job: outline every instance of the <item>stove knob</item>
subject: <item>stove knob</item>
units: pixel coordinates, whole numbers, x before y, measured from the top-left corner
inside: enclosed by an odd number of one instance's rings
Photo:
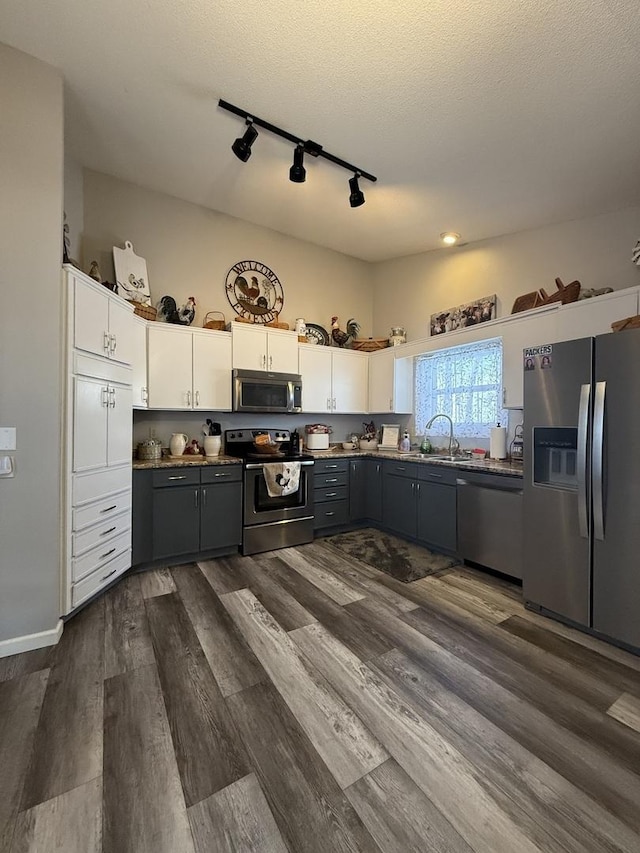
[[[230,439],[234,439],[235,438],[235,434],[233,433],[232,432],[229,436]]]
[[[241,432],[238,433],[238,438],[243,438],[243,433]]]

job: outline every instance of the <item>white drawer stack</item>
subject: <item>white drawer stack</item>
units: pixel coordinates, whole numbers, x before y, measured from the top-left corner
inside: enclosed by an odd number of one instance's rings
[[[75,270],[65,269],[65,282],[68,304],[67,463],[67,506],[65,572],[63,587],[63,613],[68,613],[81,605],[131,566],[132,424],[132,376],[129,333],[133,334],[133,309],[124,301]]]

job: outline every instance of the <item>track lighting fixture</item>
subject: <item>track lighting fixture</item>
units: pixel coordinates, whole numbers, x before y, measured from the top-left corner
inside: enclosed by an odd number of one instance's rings
[[[303,183],[306,179],[306,170],[303,165],[304,153],[304,146],[298,145],[294,151],[294,155],[293,164],[290,169],[289,176],[290,181],[297,183]]]
[[[349,201],[351,207],[354,208],[363,205],[365,201],[364,193],[360,189],[358,181],[359,173],[356,173],[349,181],[350,192]]]
[[[251,147],[258,136],[258,132],[253,125],[253,123],[248,116],[247,121],[248,126],[244,134],[241,138],[237,138],[232,145],[232,152],[243,162],[247,162],[251,155]]]
[[[374,182],[378,179],[375,176],[325,151],[320,144],[311,140],[303,140],[223,100],[219,100],[218,105],[222,108],[246,120],[247,128],[243,136],[235,140],[232,146],[233,153],[243,162],[247,162],[251,154],[251,147],[258,135],[255,125],[295,144],[293,163],[289,172],[289,179],[296,183],[303,183],[306,179],[306,171],[304,167],[304,155],[324,158],[352,173],[353,177],[349,181],[350,193],[349,200],[351,207],[358,207],[364,204],[365,199],[358,182],[361,177]]]

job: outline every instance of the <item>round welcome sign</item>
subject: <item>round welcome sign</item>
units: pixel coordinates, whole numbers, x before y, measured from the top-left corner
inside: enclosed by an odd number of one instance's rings
[[[228,300],[234,311],[241,317],[256,323],[268,323],[277,319],[277,315],[282,311],[284,300],[283,288],[276,274],[268,267],[260,262],[252,260],[242,260],[233,265],[226,277],[225,288]]]

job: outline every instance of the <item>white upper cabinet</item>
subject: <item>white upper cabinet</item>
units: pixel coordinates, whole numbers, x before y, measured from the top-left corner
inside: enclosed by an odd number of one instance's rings
[[[368,370],[369,356],[364,353],[339,350],[334,350],[332,354],[333,358],[332,368],[333,400],[333,413],[368,413]]]
[[[194,394],[193,398],[194,408],[225,410],[231,410],[231,392],[232,388],[231,371],[232,346],[231,337],[228,333],[218,333],[209,331],[193,332],[193,384]]]
[[[303,389],[303,412],[343,414],[356,413],[367,413],[368,391],[368,354],[313,345],[301,345],[299,355]]]
[[[147,408],[148,402],[147,344],[147,324],[145,320],[134,315],[133,320],[133,334],[132,373],[132,399],[134,408]]]
[[[186,409],[231,410],[231,341],[229,333],[204,330],[194,330],[158,323],[148,325],[148,408],[161,409]]]
[[[377,353],[373,353],[369,359],[369,393],[368,412],[373,413],[383,413],[387,412],[402,413],[412,413],[413,407],[413,360],[409,358],[396,359],[395,354],[395,348],[391,347]]]
[[[130,365],[133,359],[133,308],[124,300],[108,291],[101,285],[79,272],[67,269],[69,281],[73,283],[73,346],[77,349]]]
[[[503,405],[507,408],[523,408],[523,349],[558,341],[557,319],[558,307],[554,306],[550,308],[540,308],[523,316],[505,323],[502,330],[503,352]]]
[[[609,333],[613,322],[638,314],[638,290],[630,289],[583,300],[563,306],[558,309],[558,331],[562,336],[556,340],[569,340]]]
[[[298,352],[298,340],[296,332],[274,329],[268,329],[262,326],[235,322],[232,326],[233,356],[233,367],[239,369],[264,371],[295,374],[299,373]]]
[[[330,348],[322,346],[310,345],[301,345],[299,352],[299,365],[302,378],[302,408],[304,412],[316,413],[332,411],[332,353]]]

